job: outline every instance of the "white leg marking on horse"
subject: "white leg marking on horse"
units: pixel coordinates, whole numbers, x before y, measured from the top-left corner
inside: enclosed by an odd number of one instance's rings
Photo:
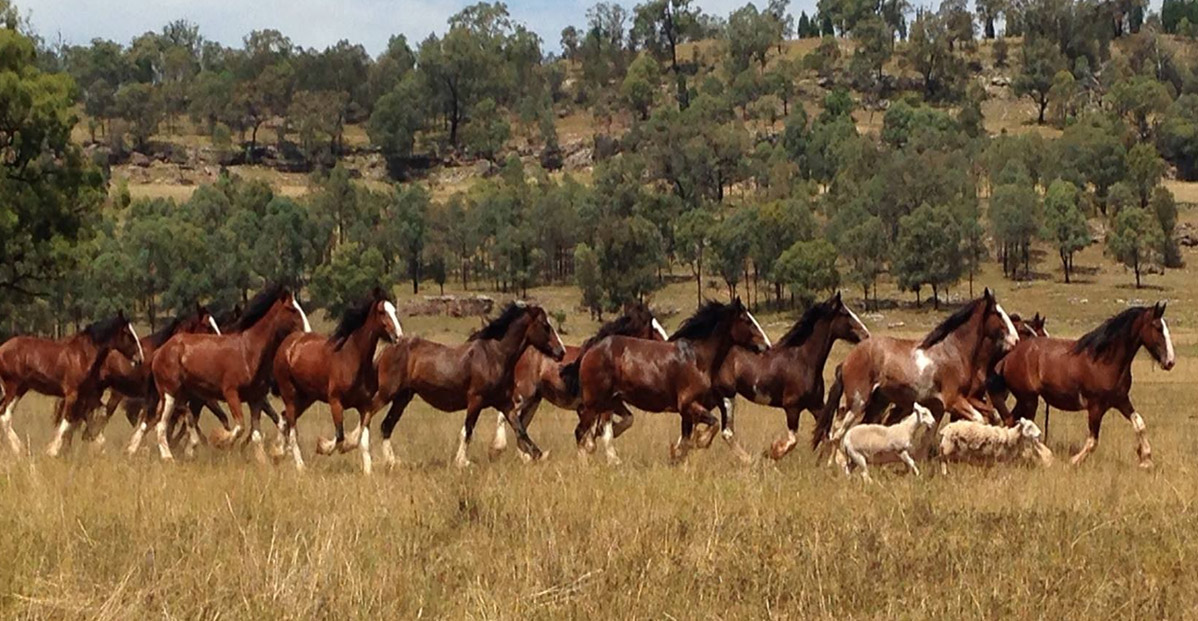
[[[175,398],[168,393],[163,395],[163,404],[162,415],[156,425],[158,445],[161,459],[166,460],[173,460],[173,455],[170,448],[167,433],[167,422],[174,411],[175,402]]]
[[[612,422],[609,418],[603,425],[602,438],[605,452],[609,465],[616,465],[620,463],[620,459],[617,455],[613,445],[614,433]]]
[[[1145,423],[1141,415],[1137,412],[1133,412],[1130,418],[1133,428],[1137,434],[1141,434],[1145,431],[1146,427]]]
[[[370,432],[368,428],[363,428],[358,446],[361,453],[364,474],[368,475],[372,473],[372,461],[370,453]]]
[[[492,450],[496,452],[500,452],[506,449],[507,445],[507,437],[506,428],[507,420],[505,414],[501,412],[497,415],[495,435],[492,445]]]
[[[388,467],[392,466],[396,463],[396,459],[390,438],[385,438],[382,442],[382,451],[384,462]]]
[[[1012,321],[1001,305],[996,305],[996,309],[1003,320],[1006,327],[1007,334],[1004,340],[1004,344],[1007,350],[1015,346],[1019,339],[1017,332]]]
[[[70,431],[71,423],[64,417],[57,427],[55,434],[47,449],[48,456],[53,457],[57,457],[61,450],[64,437]]]
[[[137,349],[137,363],[145,362],[144,353],[140,340],[135,331],[131,322],[126,324],[129,332],[132,336]]]
[[[395,306],[389,301],[384,301],[383,309],[391,320],[397,337],[403,336],[403,330],[398,318]]]
[[[306,314],[295,298],[292,298],[292,303],[294,307],[299,313],[302,319],[303,325],[303,331],[307,333],[312,331],[310,323]]]
[[[287,430],[287,442],[290,446],[295,466],[297,470],[302,471],[305,466],[300,447],[297,438],[296,430],[293,427]]]
[[[735,413],[735,398],[726,398],[723,399],[725,411],[727,412],[727,424],[722,431],[722,435],[727,439],[731,439],[734,435],[734,427],[733,429]]]
[[[668,334],[658,320],[654,317],[651,324],[656,333],[661,337],[663,341],[668,341]]]
[[[467,431],[464,424],[460,432],[459,444],[455,458],[455,465],[459,467],[465,467],[470,465],[467,455]]]
[[[222,335],[218,325],[213,317],[209,316],[208,319],[209,325],[213,331],[215,335]]]
[[[1162,331],[1166,344],[1166,352],[1165,365],[1171,365],[1175,363],[1175,352],[1169,329],[1164,318],[1162,316]]]
[[[147,423],[143,420],[137,427],[134,432],[127,448],[127,453],[131,455],[135,454],[140,447],[140,444],[147,429]]]
[[[772,343],[768,336],[764,331],[759,323],[756,319],[751,313],[746,310],[746,314],[757,330],[763,339],[767,348],[772,347]]]
[[[15,454],[19,456],[22,452],[22,444],[12,425],[12,418],[16,406],[21,399],[20,397],[15,397],[6,407],[4,412],[0,417],[0,427],[2,427],[11,448]]]

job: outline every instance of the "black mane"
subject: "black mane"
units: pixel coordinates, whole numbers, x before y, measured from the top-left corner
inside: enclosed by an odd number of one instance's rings
[[[805,343],[812,333],[816,325],[823,319],[836,313],[835,299],[833,299],[811,306],[777,343],[774,347],[798,347]]]
[[[1094,358],[1100,358],[1108,353],[1112,346],[1118,343],[1120,339],[1126,336],[1135,320],[1150,307],[1135,306],[1129,308],[1106,320],[1096,328],[1078,339],[1072,349],[1073,353],[1088,353]]]
[[[979,305],[985,305],[988,301],[984,298],[979,298],[964,306],[951,315],[929,333],[918,346],[922,349],[927,349],[942,341],[962,325],[968,321]]]
[[[375,304],[381,299],[380,294],[377,289],[356,305],[346,309],[343,313],[339,323],[333,333],[329,338],[329,342],[334,344],[334,349],[339,350],[350,336],[366,323]]]
[[[727,304],[716,301],[708,301],[683,323],[669,339],[670,342],[681,340],[692,340],[696,341],[708,338],[725,318],[728,313],[736,311],[736,304]]]
[[[514,302],[510,302],[503,310],[499,316],[492,320],[484,327],[474,332],[469,336],[468,341],[485,340],[501,340],[507,333],[512,323],[528,312],[531,307],[525,304]]]
[[[252,327],[265,316],[273,305],[285,291],[284,287],[280,285],[271,285],[251,299],[247,305],[241,317],[233,327],[232,332],[239,332],[247,330]]]
[[[148,337],[148,341],[155,347],[159,347],[173,336],[188,316],[186,313],[181,313],[175,317],[167,324],[159,330],[153,333]]]
[[[111,318],[95,322],[84,328],[81,333],[89,338],[93,343],[98,345],[109,342],[115,337],[120,330],[127,329],[128,322],[119,315]]]
[[[595,344],[609,336],[622,335],[626,336],[631,334],[637,325],[633,318],[633,314],[639,312],[649,313],[648,308],[643,305],[639,305],[619,317],[602,325],[596,334],[584,341],[580,348],[579,358],[581,358],[581,354],[585,352]]]

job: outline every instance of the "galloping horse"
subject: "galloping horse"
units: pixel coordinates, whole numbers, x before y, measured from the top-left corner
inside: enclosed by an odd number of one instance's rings
[[[1145,423],[1130,401],[1129,394],[1132,382],[1131,365],[1140,348],[1144,347],[1165,371],[1171,370],[1175,364],[1175,354],[1168,327],[1164,318],[1165,304],[1159,303],[1150,307],[1131,307],[1112,317],[1076,341],[1056,338],[1036,338],[1023,341],[1000,361],[991,382],[992,400],[1009,425],[1017,418],[1033,418],[1041,396],[1049,406],[1066,411],[1087,411],[1089,434],[1083,447],[1071,460],[1074,465],[1080,464],[1097,446],[1102,419],[1109,409],[1117,409],[1132,425],[1137,437],[1137,452],[1141,467],[1152,467],[1151,449],[1145,434]],[[1013,411],[1008,411],[1003,397],[1008,389],[1017,399]]]
[[[32,337],[15,337],[0,345],[0,387],[3,395],[0,399],[0,427],[6,435],[11,448],[18,456],[22,451],[22,445],[12,426],[12,416],[16,405],[29,390],[43,394],[62,398],[56,433],[46,452],[52,456],[58,455],[65,435],[69,436],[85,418],[87,407],[97,401],[101,392],[99,379],[101,368],[110,351],[115,350],[137,365],[142,363],[144,358],[140,342],[132,325],[121,311],[113,318],[91,324],[68,340],[56,341]]]
[[[716,380],[716,390],[722,398],[723,436],[742,460],[747,462],[752,460],[735,439],[734,432],[735,397],[738,393],[752,402],[784,409],[786,413],[787,434],[773,443],[768,453],[776,461],[790,452],[797,443],[796,436],[802,411],[809,410],[814,416],[824,405],[823,368],[836,340],[858,343],[870,337],[870,332],[851,309],[844,303],[839,292],[831,298],[808,309],[784,336],[763,354],[755,354],[739,347],[734,347],[721,367]]]
[[[562,375],[562,370],[568,365],[576,363],[582,353],[604,338],[615,335],[629,336],[635,338],[664,341],[669,337],[647,306],[641,303],[626,305],[625,313],[618,318],[603,325],[596,335],[588,339],[580,346],[565,346],[565,355],[561,361],[555,361],[536,348],[528,348],[518,361],[514,373],[513,408],[527,431],[542,399],[566,410],[577,410],[580,403],[578,391],[568,386]],[[501,412],[498,416],[494,439],[489,451],[493,458],[507,448],[506,416]]]
[[[508,305],[498,317],[470,336],[465,345],[447,346],[417,337],[405,337],[383,351],[377,361],[378,389],[372,406],[364,416],[361,425],[364,434],[373,413],[390,401],[391,406],[382,423],[382,444],[385,463],[390,467],[396,463],[390,438],[408,403],[417,395],[430,405],[443,412],[467,410],[454,465],[465,467],[471,465],[466,453],[480,412],[488,406],[506,413],[506,420],[516,432],[520,450],[535,459],[543,458],[541,450],[532,442],[519,418],[511,412],[514,367],[527,348],[536,348],[555,360],[562,360],[565,350],[545,311],[537,305],[516,302]]]
[[[144,360],[144,364],[134,365],[124,356],[115,352],[110,352],[101,366],[99,379],[101,391],[105,389],[109,390],[109,397],[102,414],[90,417],[84,430],[84,439],[102,446],[105,442],[103,432],[114,413],[123,403],[125,415],[131,426],[135,428],[146,412],[150,388],[150,364],[157,350],[176,333],[194,333],[221,334],[215,320],[207,308],[197,303],[194,312],[181,314],[161,329],[140,339]]]
[[[377,376],[372,362],[378,342],[383,338],[393,342],[403,335],[395,307],[380,288],[376,288],[365,300],[345,311],[333,335],[327,338],[313,333],[293,333],[282,342],[274,359],[273,374],[285,407],[283,430],[286,446],[292,453],[297,469],[303,470],[303,457],[296,438],[296,425],[299,417],[316,401],[328,402],[336,432],[336,440],[322,441],[317,446],[318,453],[329,454],[335,449],[348,450],[355,444],[360,448],[365,473],[370,475],[369,428],[360,425],[356,443],[346,443],[343,423],[343,410],[349,408],[364,412],[371,404],[377,384]]]
[[[896,412],[910,412],[913,404],[918,403],[931,410],[939,422],[945,412],[977,421],[985,419],[969,400],[971,383],[991,352],[986,345],[987,337],[994,340],[1002,352],[1009,351],[1019,340],[1009,317],[987,287],[982,297],[967,304],[942,322],[921,341],[883,337],[870,338],[854,348],[838,370],[839,379],[828,404],[820,414],[812,439],[812,446],[816,447],[829,438],[834,445],[848,428],[858,423],[875,421],[893,403]],[[843,391],[848,412],[833,431],[834,416]]]
[[[617,412],[630,422],[633,416],[625,404],[650,412],[678,411],[681,419],[681,436],[669,449],[674,460],[683,460],[689,450],[695,422],[711,418],[709,412],[719,404],[720,396],[714,389],[716,376],[733,345],[762,352],[770,347],[770,340],[738,297],[732,303],[707,302],[664,343],[619,336],[609,337],[588,350],[580,359],[578,377],[582,398],[575,434],[581,457],[589,452],[596,420],[602,429],[605,451],[610,464],[620,462],[611,443],[615,436],[611,416]]]
[[[164,460],[174,459],[167,438],[167,420],[177,400],[200,401],[223,399],[229,405],[235,424],[232,434],[235,439],[243,426],[242,402],[263,400],[269,391],[271,364],[280,343],[291,333],[298,330],[312,331],[306,315],[290,291],[277,285],[266,289],[251,300],[234,333],[221,335],[195,334],[179,334],[167,341],[157,353],[151,366],[158,401],[153,419],[141,422],[127,448],[130,454],[135,453],[149,424],[156,424],[160,456]],[[265,461],[257,409],[251,411],[251,439],[259,461]],[[197,422],[194,409],[188,421],[190,436],[189,450],[199,443]]]
[[[1021,339],[1026,338],[1046,337],[1050,336],[1046,328],[1047,317],[1037,312],[1031,319],[1025,320],[1018,314],[1014,313],[1009,315],[1015,328]]]

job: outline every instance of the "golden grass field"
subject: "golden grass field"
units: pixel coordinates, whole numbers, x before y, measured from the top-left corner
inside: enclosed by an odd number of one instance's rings
[[[1136,362],[1133,398],[1147,422],[1157,468],[1137,469],[1130,425],[1116,413],[1109,415],[1098,451],[1079,469],[1063,463],[1085,436],[1081,414],[1055,413],[1048,442],[1059,458],[1051,469],[957,467],[945,478],[929,463],[922,478],[876,471],[873,487],[819,465],[803,446],[782,462],[742,466],[720,442],[678,467],[668,464],[666,444],[677,436],[677,415],[638,415],[636,426],[616,443],[625,464],[609,468],[598,455],[585,465],[574,455],[572,414],[544,405],[530,432],[551,454],[547,462],[526,466],[511,452],[492,462],[486,455],[495,415],[485,412],[470,453],[476,466],[462,472],[449,465],[463,414],[441,414],[416,401],[396,430],[401,468],[362,477],[357,454],[320,458],[311,451],[317,435],[331,433],[327,407],[315,406],[299,424],[309,470],[297,475],[289,463],[257,467],[244,454],[202,450],[196,461],[162,465],[148,449],[130,460],[119,451],[129,433],[123,419],[111,422],[107,455],[79,446],[57,462],[40,455],[50,432],[50,401],[30,396],[18,408],[15,427],[36,449],[32,457],[15,460],[5,447],[0,474],[0,616],[11,618],[805,618],[1188,618],[1198,616],[1198,444],[1194,436],[1198,378],[1198,315],[1189,268],[1147,278],[1151,289],[1130,288],[1131,277],[1091,248],[1078,259],[1086,283],[1063,286],[1050,256],[1040,263],[1043,279],[1022,286],[1003,280],[991,269],[983,277],[1010,312],[1046,312],[1054,335],[1077,336],[1133,299],[1165,299],[1180,362],[1170,374],[1153,368],[1146,353]],[[746,446],[757,453],[784,429],[782,412],[742,403],[738,429]],[[862,315],[874,334],[922,334],[945,314],[905,308]],[[579,342],[594,329],[569,288],[535,290],[534,296],[548,308],[568,310],[566,341]],[[460,341],[478,319],[408,318],[404,329],[439,340]],[[682,310],[663,322],[672,329],[693,306],[693,285],[682,281],[657,294],[657,306]],[[771,337],[786,331],[793,314],[760,315]],[[842,344],[833,351],[828,370],[846,354]]]

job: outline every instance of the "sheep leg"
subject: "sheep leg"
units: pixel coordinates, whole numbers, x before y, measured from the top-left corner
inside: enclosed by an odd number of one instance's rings
[[[1125,398],[1122,403],[1118,404],[1117,408],[1120,412],[1132,425],[1137,437],[1137,453],[1139,460],[1139,464],[1141,468],[1151,468],[1153,464],[1151,456],[1151,448],[1146,436],[1146,426],[1142,417],[1135,409],[1130,402],[1130,400]]]
[[[900,459],[906,464],[908,468],[916,477],[920,477],[920,472],[915,462],[908,451],[904,449],[899,454]]]
[[[842,443],[842,449],[845,454],[852,462],[856,469],[861,469],[862,479],[868,483],[874,483],[869,474],[867,462],[864,455],[852,447],[846,446]],[[846,463],[846,473],[850,472],[849,466]]]

